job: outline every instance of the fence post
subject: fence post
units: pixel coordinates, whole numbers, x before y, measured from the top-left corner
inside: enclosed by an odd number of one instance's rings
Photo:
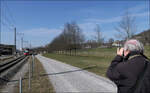
[[[33,54],[32,56],[32,76],[33,78],[34,66],[35,56]]]
[[[19,86],[20,92],[18,93],[22,93],[22,77],[20,77],[19,82]]]
[[[29,62],[29,69],[28,67],[29,71],[29,83],[28,81],[29,84],[28,89],[30,89],[31,77],[30,73],[31,75],[31,70],[30,65],[31,61],[30,63],[31,59]]]

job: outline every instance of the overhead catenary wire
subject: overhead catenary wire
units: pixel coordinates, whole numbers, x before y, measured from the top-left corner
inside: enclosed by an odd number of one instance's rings
[[[1,25],[2,28],[2,25],[6,27],[8,30],[12,30],[12,28],[8,25],[10,24],[5,23],[1,20],[0,19]]]
[[[12,13],[11,13],[9,8],[6,2],[5,2],[1,0],[1,20],[0,18],[1,25],[2,25],[6,27],[7,29],[12,30],[12,26],[16,25],[15,24],[15,23]],[[2,26],[1,27],[2,30]],[[7,14],[8,14],[8,15],[7,16]],[[11,19],[11,20],[10,21],[10,19]]]
[[[10,25],[14,24],[13,23],[9,18],[8,16],[7,18],[7,7],[6,9],[5,5],[6,7],[5,2],[3,2],[3,6],[2,10],[3,10],[2,16],[4,16],[2,18],[4,23],[6,23]]]
[[[13,24],[15,25],[16,23],[14,19],[14,17],[9,7],[8,6],[7,2],[5,3],[6,9],[11,19]]]
[[[13,31],[13,29],[16,23],[14,19],[13,15],[10,9],[7,4],[7,1],[3,0],[0,0],[0,45],[1,43],[2,39],[1,41],[2,37],[2,31],[7,31],[5,30]]]

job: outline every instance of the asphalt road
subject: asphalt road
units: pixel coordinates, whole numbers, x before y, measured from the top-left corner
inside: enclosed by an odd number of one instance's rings
[[[51,82],[53,85],[56,92],[56,93],[61,92],[91,92],[89,93],[98,92],[113,93],[117,93],[117,88],[114,83],[107,79],[90,72],[83,70],[80,71],[79,68],[63,63],[59,61],[54,60],[49,58],[44,57],[40,55],[35,56],[38,58],[44,67],[47,73],[48,75],[49,73],[49,78],[51,81]]]

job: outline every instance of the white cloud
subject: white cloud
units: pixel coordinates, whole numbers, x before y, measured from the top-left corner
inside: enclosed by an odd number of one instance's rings
[[[33,44],[31,45],[35,45],[32,47],[38,46],[45,45],[51,42],[55,37],[59,35],[62,31],[61,29],[56,29],[42,28],[32,28],[34,29],[25,30],[21,32],[24,33],[24,39],[25,41],[29,41]]]
[[[87,35],[85,36],[90,36],[95,34],[94,32],[93,34],[96,24],[95,23],[89,22],[90,23],[85,23],[79,24],[79,27],[83,30],[83,34]]]
[[[87,30],[85,29],[88,29],[88,31],[93,30],[95,27],[96,23],[89,22],[87,23],[83,23],[78,25],[82,28],[81,29]]]
[[[146,9],[150,8],[144,4],[140,5],[138,5],[134,7],[129,8],[128,10],[129,12],[133,12],[136,13],[141,12],[145,9],[148,8]]]
[[[130,16],[141,17],[147,16],[148,17],[149,16],[149,12],[144,12],[142,13],[133,14]]]
[[[99,23],[109,23],[116,22],[120,21],[122,17],[120,16],[116,16],[118,17],[115,17],[107,19],[93,19],[95,18],[91,19],[86,19],[87,22],[93,22],[96,23],[94,22]]]
[[[111,23],[115,23],[120,21],[124,15],[123,16],[123,12],[121,13],[122,15],[113,17],[106,19],[96,18],[98,19],[94,18],[85,19],[83,23],[78,25],[83,29],[83,33],[88,37],[94,36],[95,35],[94,28],[95,30],[95,25],[98,24],[100,24],[100,26],[104,24],[110,24],[114,25]],[[129,16],[135,17],[139,17],[137,18],[141,17],[140,18],[144,17],[148,17],[149,16],[149,12],[147,11],[144,12],[143,10],[146,8],[144,5],[137,5],[139,6],[132,7],[128,9],[129,13],[131,12],[131,15]],[[114,32],[116,31],[112,31],[110,32]],[[105,32],[104,35],[106,34]],[[90,11],[92,11],[91,9]],[[103,33],[103,30],[102,31]]]
[[[22,32],[26,35],[35,36],[41,36],[54,35],[55,36],[60,34],[62,30],[60,29],[55,29],[41,28],[34,28],[36,29],[25,30]]]
[[[124,16],[115,16],[117,17],[113,17],[108,19],[93,19],[95,18],[91,19],[92,18],[89,19],[84,20],[87,22],[98,23],[108,23],[119,22],[122,18]],[[149,16],[149,12],[145,12],[141,13],[131,14],[130,16],[138,17],[142,17]]]
[[[85,36],[86,40],[91,39],[95,39],[96,34],[95,30],[96,26],[96,24],[99,24],[95,22],[96,23],[91,22],[85,23],[87,22],[80,24],[79,23],[79,27],[83,30],[82,31]],[[101,27],[100,28],[102,31]],[[100,26],[101,26],[101,25],[100,24]],[[103,35],[103,32],[102,33]]]
[[[120,14],[122,14],[120,16],[116,16],[111,18],[104,19],[98,18],[89,18],[84,20],[85,22],[89,22],[90,24],[90,22],[95,23],[108,23],[119,22],[122,18],[123,17],[125,12],[128,11],[130,15],[131,13],[131,16],[138,17],[142,17],[149,16],[148,12],[149,14],[148,10],[149,6],[147,5],[146,7],[146,4],[142,4],[140,5],[136,5],[138,6],[131,7],[126,10],[121,12]],[[94,13],[93,12],[95,13],[95,10],[89,9],[85,11],[90,11],[90,13]],[[146,12],[143,12],[144,11]]]

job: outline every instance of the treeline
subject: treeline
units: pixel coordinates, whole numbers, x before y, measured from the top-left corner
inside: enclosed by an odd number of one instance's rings
[[[150,29],[148,30],[146,30],[134,36],[133,38],[135,38],[139,40],[145,45],[150,45]]]
[[[82,47],[83,42],[84,44],[85,39],[81,29],[80,28],[75,22],[70,22],[69,24],[69,22],[65,24],[64,27],[63,31],[60,35],[55,38],[54,38],[52,42],[46,46],[47,51],[49,52],[64,53],[62,54],[69,52],[70,56],[72,54],[72,50],[76,56],[76,53],[77,49],[81,49]]]
[[[115,42],[113,38],[109,38],[106,42],[104,39],[103,35],[102,35],[100,26],[97,24],[95,25],[95,29],[93,29],[93,32],[95,32],[95,36],[90,36],[93,38],[89,40],[85,39],[85,37],[82,32],[81,28],[75,23],[77,22],[69,22],[64,25],[64,28],[61,34],[55,38],[54,37],[53,41],[44,47],[46,50],[44,51],[51,52],[55,52],[61,54],[65,54],[76,55],[77,50],[82,49],[94,48],[101,47],[106,47],[111,48],[113,44],[113,46],[117,46],[123,45],[124,42],[129,39],[134,38],[139,40],[142,39],[141,41],[145,44],[150,44],[146,41],[149,41],[149,34],[143,34],[142,36],[138,36],[138,35],[135,37],[137,27],[135,18],[127,11],[120,21],[118,23],[116,27],[115,25],[115,29],[117,33],[115,36],[116,38],[121,39],[121,41],[117,40]]]

